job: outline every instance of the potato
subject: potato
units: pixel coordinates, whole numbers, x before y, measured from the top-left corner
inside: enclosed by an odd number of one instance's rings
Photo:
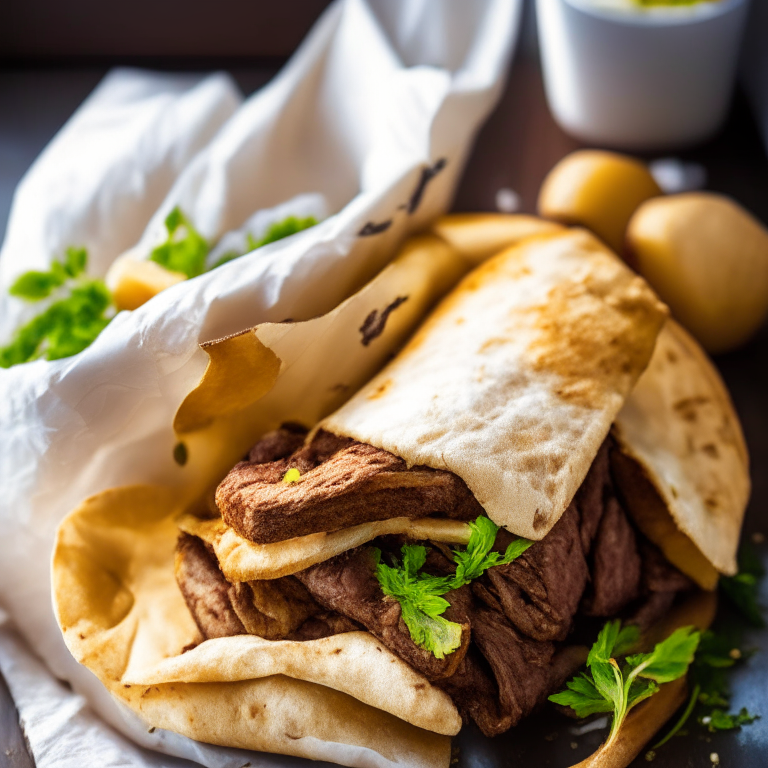
[[[503,249],[535,235],[553,233],[563,229],[560,225],[534,216],[521,214],[483,213],[447,214],[437,219],[432,228],[432,232],[440,237],[473,264],[478,264]]]
[[[640,204],[652,197],[663,194],[644,163],[610,151],[584,150],[570,154],[554,166],[545,179],[538,198],[538,210],[541,216],[567,224],[576,224],[588,228],[619,254],[622,250],[626,228],[633,213]]]
[[[768,230],[738,204],[723,196],[710,193],[687,193],[651,200],[643,204],[631,219],[627,235],[628,248],[639,271],[669,306],[676,317],[710,353],[724,352],[745,343],[759,327],[768,313]]]
[[[137,308],[161,291],[187,279],[184,274],[168,270],[153,261],[144,260],[120,259],[114,263],[107,276],[106,281],[112,292],[114,301],[118,310],[133,310]]]

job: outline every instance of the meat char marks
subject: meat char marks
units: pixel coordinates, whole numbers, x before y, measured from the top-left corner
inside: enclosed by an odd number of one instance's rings
[[[414,643],[401,617],[400,603],[383,594],[377,579],[372,545],[363,546],[308,568],[292,577],[229,586],[209,549],[201,541],[182,535],[177,556],[177,577],[188,604],[205,638],[246,632],[274,639],[309,639],[363,627],[450,696],[466,721],[474,721],[487,736],[503,733],[544,702],[586,660],[586,647],[568,644],[577,617],[624,617],[646,627],[668,610],[678,592],[693,585],[637,533],[624,512],[610,472],[610,452],[616,449],[609,437],[603,445],[574,500],[550,533],[511,563],[489,569],[480,579],[445,596],[451,605],[444,617],[462,625],[461,647],[441,660]],[[311,532],[404,515],[419,517],[440,513],[463,519],[475,517],[482,512],[462,481],[450,473],[418,468],[407,470],[401,460],[381,450],[322,432],[305,448],[303,430],[286,426],[262,439],[220,486],[217,496],[225,520],[243,535],[246,529],[277,541]],[[455,569],[445,545],[431,544],[424,569],[439,576]],[[387,556],[396,553],[403,541],[396,537],[383,537],[373,543]],[[294,466],[307,478],[291,486],[281,481],[284,473]],[[503,551],[512,537],[503,529],[497,536],[496,548]]]
[[[238,463],[220,484],[216,493],[216,503],[225,522],[241,535],[257,543],[270,543],[317,532],[337,530],[363,523],[399,517],[419,518],[437,514],[460,520],[473,520],[484,511],[462,480],[452,473],[423,467],[408,468],[403,460],[386,451],[346,438],[342,438],[320,430],[309,445],[304,446],[295,427],[289,430],[284,427],[267,436],[252,449],[248,460]],[[301,474],[300,481],[289,483],[283,482],[286,471],[296,468]]]

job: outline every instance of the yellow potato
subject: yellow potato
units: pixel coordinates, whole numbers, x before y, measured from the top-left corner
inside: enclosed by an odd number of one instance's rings
[[[545,179],[538,198],[538,211],[542,216],[567,224],[575,224],[587,227],[618,253],[622,251],[626,227],[633,213],[641,203],[662,193],[646,166],[638,160],[612,152],[593,150],[581,150],[568,155],[551,170]]]
[[[463,213],[443,215],[432,226],[432,232],[440,237],[473,264],[478,264],[503,249],[535,235],[553,233],[563,229],[560,225],[535,216],[519,214],[485,213]]]
[[[762,323],[768,313],[768,230],[740,206],[729,199],[712,193],[688,193],[651,200],[641,206],[631,220],[627,235],[628,247],[640,272],[669,306],[676,317],[710,353],[723,352],[745,343]]]
[[[168,270],[155,262],[147,260],[140,260],[122,259],[114,263],[107,276],[107,283],[112,292],[114,301],[118,310],[134,310],[154,296],[169,287],[187,279],[184,274]]]

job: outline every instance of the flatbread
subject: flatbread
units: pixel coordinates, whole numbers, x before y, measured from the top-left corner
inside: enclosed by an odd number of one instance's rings
[[[528,238],[564,231],[564,227],[560,224],[534,216],[523,214],[479,213],[453,213],[439,217],[431,227],[431,231],[442,239],[470,263],[476,265],[505,249]]]
[[[434,311],[397,358],[344,405],[320,423],[322,428],[385,449],[405,459],[409,465],[423,465],[451,471],[461,477],[492,519],[515,534],[537,540],[543,538],[560,518],[583,480],[618,411],[650,359],[667,310],[641,278],[633,273],[593,236],[581,229],[530,239],[499,254],[469,274]]]
[[[450,735],[459,731],[461,720],[450,698],[365,632],[353,632],[310,642],[273,641],[247,636],[210,639],[185,652],[201,638],[174,578],[173,560],[177,536],[177,497],[173,490],[149,485],[108,490],[82,503],[60,526],[53,558],[53,598],[65,642],[77,660],[92,670],[114,695],[144,718],[149,726],[167,728],[203,742],[337,761],[349,765],[446,767],[450,756]],[[367,763],[359,759],[364,750],[370,753]]]
[[[293,574],[385,535],[405,535],[414,540],[426,540],[467,545],[472,531],[466,523],[447,519],[429,518],[413,519],[402,517],[366,523],[337,531],[311,534],[275,543],[257,544],[239,535],[220,518],[205,520],[186,513],[178,521],[180,530],[200,538],[212,546],[221,570],[230,583],[279,578]]]
[[[697,342],[676,322],[669,319],[659,337],[653,358],[616,420],[616,434],[623,451],[641,466],[664,502],[674,522],[718,571],[732,576],[737,570],[736,555],[742,520],[750,492],[749,463],[746,445],[739,422],[728,393],[718,373]],[[674,562],[674,551],[664,553]],[[665,549],[663,540],[658,545]]]

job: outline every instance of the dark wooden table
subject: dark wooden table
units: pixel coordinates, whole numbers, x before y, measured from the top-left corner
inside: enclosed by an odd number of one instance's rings
[[[456,197],[455,210],[494,210],[497,190],[508,187],[520,195],[523,211],[533,212],[541,180],[554,163],[581,144],[563,133],[552,120],[546,105],[537,58],[522,54],[516,59],[503,98],[479,136]],[[98,67],[53,71],[48,70],[0,72],[0,237],[4,227],[12,189],[27,166],[107,70]],[[768,759],[768,630],[750,633],[747,644],[762,649],[733,676],[733,708],[744,706],[764,715],[764,719],[738,732],[711,735],[695,724],[687,736],[674,738],[659,751],[653,763],[657,768],[707,768],[712,752],[719,754],[720,765],[735,768],[766,768]],[[550,711],[526,720],[525,726],[491,741],[472,729],[464,729],[457,739],[458,768],[504,768],[511,766],[567,767],[594,752],[605,734],[599,731],[576,737],[571,731],[573,722]],[[766,516],[768,497],[768,329],[763,329],[756,339],[742,350],[716,358],[741,417],[752,456],[753,495],[745,523],[745,537],[768,531]],[[727,126],[711,143],[678,155],[683,159],[698,162],[707,169],[709,189],[732,195],[768,224],[768,160],[745,100],[737,96]],[[4,684],[0,684],[0,768],[22,768],[32,764],[19,750],[22,744],[12,703]],[[232,70],[246,92],[251,92],[274,73],[273,67]],[[768,563],[765,545],[759,548],[764,562]],[[633,766],[647,765],[642,754]],[[768,589],[764,589],[763,601],[768,604]]]

